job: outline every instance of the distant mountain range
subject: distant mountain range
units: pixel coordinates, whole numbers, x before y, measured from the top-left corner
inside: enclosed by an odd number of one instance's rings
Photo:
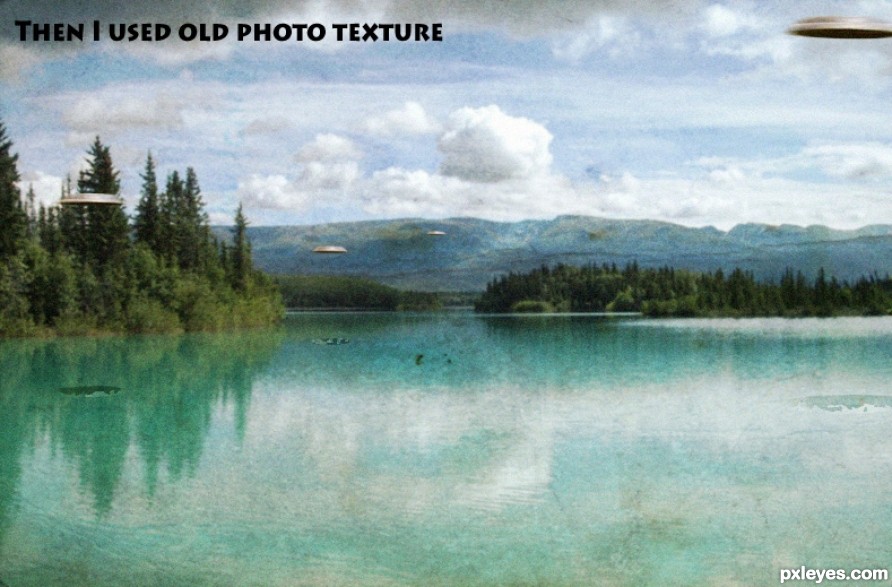
[[[854,230],[836,230],[821,226],[742,224],[726,232],[712,227],[691,228],[664,222],[641,220],[617,220],[580,216],[561,216],[554,219],[511,222],[495,222],[471,218],[436,220],[406,219],[299,226],[248,227],[256,266],[271,273],[300,274],[333,274],[363,276],[404,289],[435,291],[461,291],[482,290],[491,279],[509,271],[524,272],[544,264],[616,263],[619,267],[633,261],[644,267],[665,265],[694,270],[728,270],[738,267],[753,271],[758,279],[777,279],[787,266],[801,271],[811,278],[821,268],[840,279],[852,279],[875,272],[882,276],[892,272],[892,225],[873,225]],[[311,252],[317,245],[345,246],[347,254],[320,254]],[[219,236],[229,238],[228,227],[215,227]],[[443,231],[445,235],[429,235],[429,231]]]

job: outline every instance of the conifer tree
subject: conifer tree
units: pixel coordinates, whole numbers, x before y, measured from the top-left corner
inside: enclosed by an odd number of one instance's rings
[[[87,243],[87,260],[94,262],[100,270],[111,264],[124,260],[129,243],[129,228],[127,218],[122,206],[96,205],[87,207],[86,215],[89,228],[89,239]],[[119,196],[120,192],[119,172],[113,166],[109,148],[103,145],[97,136],[89,152],[88,168],[80,173],[78,180],[78,190],[82,193],[101,193]]]
[[[86,261],[88,254],[88,233],[87,210],[86,206],[73,205],[60,206],[57,217],[60,241],[68,252],[81,262]],[[67,176],[61,190],[61,198],[64,199],[72,195],[72,184],[71,177]]]
[[[42,204],[38,208],[37,223],[37,237],[40,245],[50,253],[54,254],[60,251],[62,246],[62,236],[59,227],[59,216],[58,207],[52,207],[48,209]]]
[[[27,231],[28,219],[22,204],[20,191],[17,184],[20,178],[17,169],[18,154],[11,153],[12,142],[7,137],[4,125],[0,121],[0,262],[6,261],[16,254]]]
[[[183,186],[177,225],[180,233],[178,257],[181,269],[194,270],[205,269],[209,252],[208,248],[210,237],[207,214],[205,213],[201,193],[196,174],[193,168],[189,167],[186,171],[186,175]]]
[[[179,232],[179,222],[184,186],[178,172],[174,170],[167,178],[165,189],[160,198],[160,231],[161,239],[158,252],[163,259],[169,263],[176,263],[180,237]]]
[[[161,254],[163,233],[160,202],[154,161],[150,152],[147,157],[145,171],[141,176],[143,180],[143,184],[141,192],[141,197],[136,209],[136,216],[134,220],[134,232],[136,242],[142,242],[149,246],[154,253]]]
[[[33,184],[29,184],[29,187],[25,197],[24,206],[24,210],[26,214],[27,222],[27,234],[30,239],[37,235],[37,215],[38,213],[36,201],[37,201],[36,194],[34,190]]]
[[[233,245],[230,255],[232,270],[231,282],[233,288],[239,291],[244,291],[247,287],[250,274],[252,270],[252,265],[250,245],[247,235],[247,220],[243,213],[242,205],[240,202],[235,218],[235,224],[233,229]]]

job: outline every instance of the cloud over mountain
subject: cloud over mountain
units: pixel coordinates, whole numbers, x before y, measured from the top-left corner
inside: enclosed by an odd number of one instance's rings
[[[438,147],[443,156],[440,172],[444,175],[477,182],[497,182],[512,179],[521,179],[546,174],[552,161],[549,146],[553,137],[544,127],[527,118],[507,116],[498,106],[491,105],[483,108],[463,108],[450,115],[445,131],[438,140]]]

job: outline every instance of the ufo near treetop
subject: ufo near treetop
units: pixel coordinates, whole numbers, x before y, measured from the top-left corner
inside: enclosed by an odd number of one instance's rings
[[[76,193],[60,198],[59,205],[123,205],[123,200],[118,196],[113,194],[97,193]]]
[[[437,230],[431,230],[427,232],[427,235],[432,236],[443,236],[447,234],[443,231]]]
[[[787,32],[794,35],[812,37],[848,39],[867,39],[888,37],[892,36],[892,24],[885,21],[864,17],[819,16],[800,20],[790,27]]]
[[[314,248],[313,251],[314,253],[329,254],[342,254],[347,252],[346,248],[340,246],[322,245]]]

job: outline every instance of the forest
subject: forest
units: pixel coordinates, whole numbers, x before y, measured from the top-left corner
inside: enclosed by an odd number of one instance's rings
[[[813,281],[808,279],[800,272],[787,268],[778,283],[757,281],[751,272],[735,269],[726,275],[721,269],[711,272],[695,272],[670,268],[641,268],[633,262],[620,269],[615,265],[590,265],[579,267],[565,265],[543,266],[528,273],[511,273],[491,281],[475,305],[475,311],[494,313],[521,312],[639,312],[649,316],[710,317],[726,316],[737,317],[770,316],[794,317],[852,315],[884,315],[892,312],[892,281],[889,277],[865,276],[852,283],[827,276],[822,268]]]
[[[284,311],[280,293],[273,280],[253,267],[250,243],[246,233],[248,222],[239,205],[230,242],[213,237],[195,170],[187,167],[184,176],[174,170],[160,186],[151,154],[147,156],[138,206],[131,220],[122,205],[37,205],[33,188],[23,195],[19,186],[18,157],[0,121],[0,326],[0,336],[86,335],[104,333],[148,333],[210,330],[267,325],[280,321]],[[73,187],[71,179],[62,188],[61,199],[76,194],[110,194],[121,197],[119,173],[115,168],[108,147],[97,137],[87,153],[86,165]]]

